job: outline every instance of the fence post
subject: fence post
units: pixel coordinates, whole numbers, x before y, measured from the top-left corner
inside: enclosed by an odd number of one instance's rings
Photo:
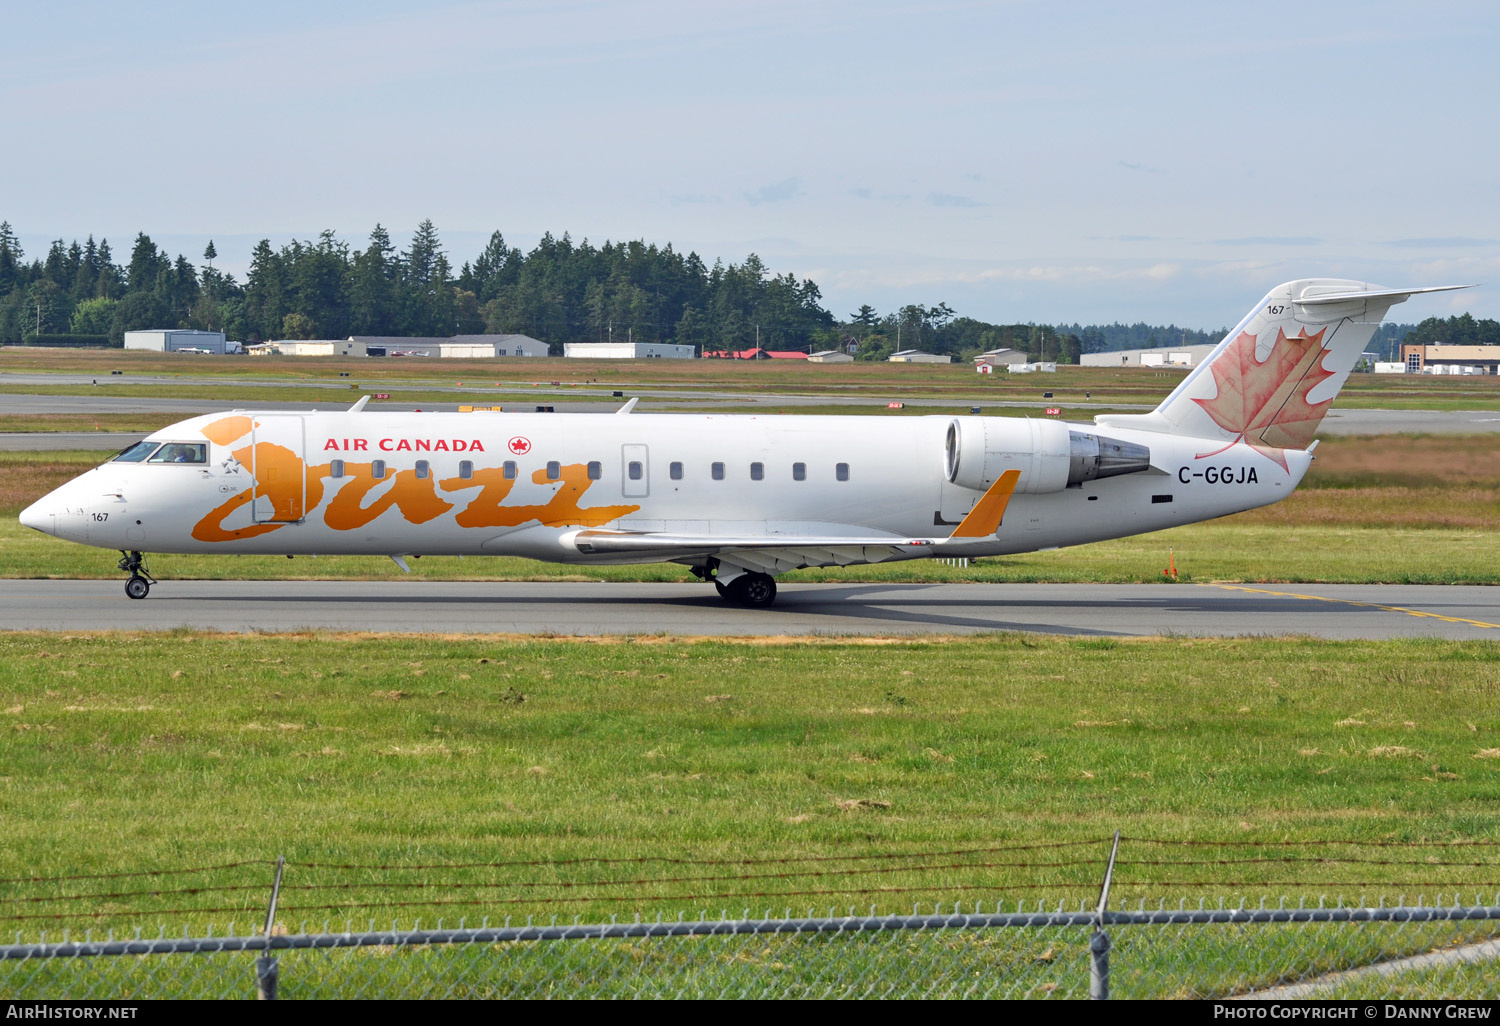
[[[272,956],[268,946],[260,957],[256,958],[255,967],[257,1000],[276,1000],[279,975],[278,960]],[[264,935],[268,942],[272,934],[278,897],[284,866],[284,856],[278,856],[277,862],[264,930]]]
[[[1120,832],[1116,830],[1096,911],[1094,930],[1089,940],[1090,962],[1090,975],[1089,998],[1093,1000],[1109,1000],[1109,954],[1112,944],[1104,928],[1104,917],[1107,905],[1112,876],[1120,841]]]

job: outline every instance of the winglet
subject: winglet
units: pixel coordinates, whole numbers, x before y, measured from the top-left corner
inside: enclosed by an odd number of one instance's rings
[[[1004,472],[990,487],[953,532],[951,538],[968,538],[993,536],[997,531],[1020,476],[1020,470],[1012,469]]]
[[[620,408],[616,412],[617,415],[630,414],[639,402],[639,397],[633,397]]]
[[[353,413],[362,411],[368,403],[371,397],[367,394],[360,397],[350,408],[347,412]]]

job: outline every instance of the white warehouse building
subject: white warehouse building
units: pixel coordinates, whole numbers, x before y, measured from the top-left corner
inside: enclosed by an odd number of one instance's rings
[[[162,352],[175,352],[185,350],[203,351],[223,355],[226,351],[226,336],[224,332],[178,329],[149,329],[124,332],[124,348]]]
[[[665,343],[606,342],[602,343],[564,343],[564,358],[603,359],[639,359],[656,358],[693,359],[697,355],[695,346]]]
[[[1197,367],[1217,346],[1212,344],[1196,345],[1088,353],[1081,355],[1080,365],[1090,367]]]

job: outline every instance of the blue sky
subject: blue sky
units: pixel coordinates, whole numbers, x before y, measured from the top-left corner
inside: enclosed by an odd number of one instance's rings
[[[754,250],[776,271],[814,278],[833,312],[945,301],[962,313],[994,321],[1146,320],[1208,329],[1233,324],[1270,286],[1294,277],[1334,274],[1398,286],[1480,281],[1489,287],[1398,307],[1400,320],[1465,311],[1500,318],[1499,8],[1491,3],[1196,3],[622,2],[262,2],[252,5],[11,0],[0,13],[8,43],[0,71],[0,210],[34,256],[53,238],[104,234],[121,256],[138,230],[195,261],[213,236],[224,268],[242,273],[256,239],[310,238],[326,227],[358,246],[378,220],[401,242],[424,216],[433,219],[455,264],[475,255],[493,229],[526,249],[546,230],[595,240],[641,238],[736,262]]]

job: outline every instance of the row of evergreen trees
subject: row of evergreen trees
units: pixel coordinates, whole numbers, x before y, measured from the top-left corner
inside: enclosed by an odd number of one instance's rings
[[[528,253],[509,246],[497,231],[479,255],[455,271],[430,220],[422,222],[405,250],[397,250],[384,227],[376,225],[363,249],[354,249],[330,231],[274,249],[267,239],[256,245],[244,283],[214,268],[218,253],[210,241],[200,266],[161,251],[144,232],[136,237],[126,264],[116,264],[108,241],[53,242],[45,257],[28,262],[9,224],[0,222],[0,342],[19,342],[41,333],[107,336],[118,345],[127,329],[174,327],[222,330],[234,339],[341,338],[351,335],[444,336],[482,332],[526,334],[551,344],[556,353],[566,341],[672,341],[704,349],[846,349],[864,360],[883,360],[898,349],[921,349],[962,358],[990,349],[1015,348],[1034,358],[1074,364],[1083,353],[1216,342],[1224,333],[1139,324],[1080,325],[994,324],[958,315],[944,302],[932,307],[913,304],[882,316],[867,304],[841,321],[824,308],[815,282],[772,273],[754,253],[738,264],[706,266],[698,255],[639,241],[594,245],[548,234]],[[1500,325],[1465,315],[1418,325],[1412,341],[1461,343],[1500,342]],[[1382,324],[1377,352],[1393,346],[1412,326]]]
[[[498,231],[475,260],[454,271],[431,221],[423,221],[406,250],[397,251],[384,227],[377,225],[364,249],[354,249],[327,230],[312,242],[294,241],[276,250],[264,239],[255,248],[244,284],[212,267],[217,253],[211,241],[199,270],[184,257],[168,258],[144,233],[137,236],[127,265],[115,265],[108,242],[53,243],[45,258],[28,263],[8,223],[0,224],[0,342],[19,342],[30,336],[68,333],[109,336],[117,344],[128,329],[173,327],[222,330],[235,339],[340,338],[355,335],[440,336],[483,332],[527,334],[557,346],[566,341],[675,341],[713,348],[808,348],[835,325],[815,284],[788,274],[775,277],[753,253],[741,264],[706,266],[698,256],[637,241],[596,246],[546,234],[529,254],[508,245]]]

